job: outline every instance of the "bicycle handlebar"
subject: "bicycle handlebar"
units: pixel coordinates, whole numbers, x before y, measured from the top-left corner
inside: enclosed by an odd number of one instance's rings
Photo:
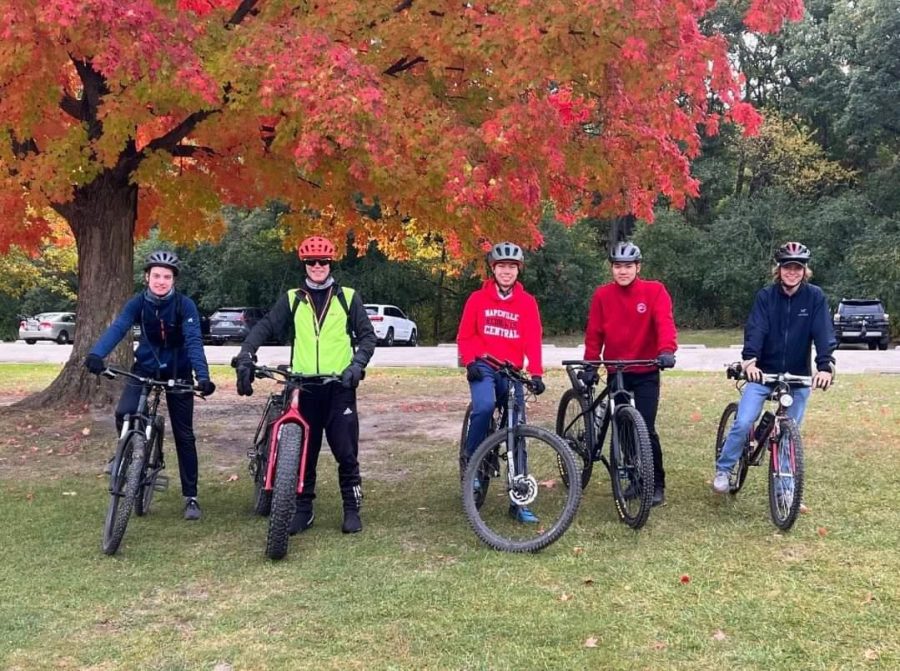
[[[565,366],[579,366],[584,367],[588,366],[599,367],[604,366],[608,368],[622,369],[634,366],[652,366],[659,367],[659,363],[658,359],[643,359],[637,360],[615,359],[598,359],[596,360],[565,360],[560,363]]]
[[[154,379],[153,377],[140,376],[132,372],[110,366],[99,374],[109,379],[114,379],[119,376],[124,376],[153,387],[160,387],[164,389],[168,392],[192,392],[197,393],[200,397],[204,396],[196,386],[192,383],[181,382],[173,379],[163,380]]]
[[[267,378],[282,382],[290,381],[302,384],[325,384],[341,381],[341,376],[334,374],[323,375],[323,374],[310,375],[297,373],[293,373],[287,365],[279,365],[273,368],[265,365],[261,365],[253,364],[255,378]],[[276,380],[280,377],[283,380]]]
[[[782,382],[794,385],[807,387],[812,386],[813,376],[797,375],[785,372],[786,373],[763,373],[761,383],[764,384],[774,384]],[[751,381],[746,376],[740,362],[736,362],[731,364],[726,364],[726,377],[729,379]]]
[[[508,360],[501,360],[489,354],[484,354],[475,358],[482,361],[496,370],[525,385],[529,390],[533,390],[533,383],[527,373],[521,368],[514,365]]]

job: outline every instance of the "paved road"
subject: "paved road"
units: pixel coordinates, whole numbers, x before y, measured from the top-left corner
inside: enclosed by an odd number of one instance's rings
[[[403,366],[456,367],[456,348],[452,345],[442,345],[435,347],[406,347],[378,348],[370,365],[382,367]],[[841,349],[835,352],[839,373],[891,373],[900,374],[900,350],[874,351],[859,349]],[[58,345],[50,342],[28,345],[20,341],[15,343],[0,343],[0,362],[40,363],[62,363],[68,360],[72,345]],[[685,346],[677,352],[678,370],[701,371],[721,371],[724,365],[740,358],[740,348],[706,348]],[[580,359],[583,349],[546,345],[543,350],[545,367],[559,366],[561,361],[569,359]],[[208,360],[211,364],[227,364],[238,351],[238,346],[227,345],[223,346],[209,346],[205,348]],[[289,356],[289,347],[262,347],[258,353],[261,361],[269,363],[285,363]]]

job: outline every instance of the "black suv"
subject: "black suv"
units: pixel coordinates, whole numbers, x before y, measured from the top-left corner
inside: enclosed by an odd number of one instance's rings
[[[885,312],[883,304],[877,299],[842,299],[834,315],[834,330],[838,345],[846,343],[866,343],[870,350],[878,349],[886,350],[890,341],[890,330],[889,315]]]
[[[248,307],[221,307],[210,318],[209,341],[213,344],[222,344],[227,341],[242,342],[256,323],[266,314],[262,308]]]

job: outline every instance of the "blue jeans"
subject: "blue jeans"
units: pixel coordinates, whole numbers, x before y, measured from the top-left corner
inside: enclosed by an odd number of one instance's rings
[[[466,444],[467,455],[471,456],[477,447],[487,436],[491,417],[498,401],[505,404],[508,391],[509,379],[498,373],[485,363],[479,362],[477,365],[483,376],[481,380],[469,383],[472,403],[472,410]],[[514,383],[514,391],[516,400],[513,421],[518,421],[520,411],[524,421],[524,390],[521,383]]]
[[[716,471],[730,471],[735,465],[740,457],[741,451],[753,424],[760,415],[765,402],[771,392],[768,386],[761,384],[749,382],[744,389],[737,411],[734,422],[729,432],[716,465]],[[792,390],[794,402],[787,410],[787,415],[795,420],[798,428],[802,422],[811,389],[807,387],[797,387]]]

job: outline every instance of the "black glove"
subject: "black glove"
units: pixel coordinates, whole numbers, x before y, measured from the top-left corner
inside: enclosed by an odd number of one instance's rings
[[[253,394],[252,384],[254,376],[254,364],[256,361],[256,356],[248,351],[241,351],[237,356],[232,359],[231,364],[236,370],[236,383],[237,391],[240,396],[249,396]]]
[[[211,380],[207,379],[202,379],[197,382],[196,387],[204,396],[210,396],[215,392],[216,386]]]
[[[673,352],[666,351],[659,354],[657,361],[660,369],[665,369],[674,368],[676,363],[676,359]]]
[[[476,362],[472,362],[466,366],[466,377],[469,382],[476,382],[482,380],[484,376],[483,372]]]
[[[344,370],[341,376],[341,383],[345,388],[354,389],[358,387],[359,383],[363,376],[363,368],[358,364],[352,363]]]
[[[537,375],[531,377],[531,386],[533,393],[537,396],[542,394],[546,389],[546,387],[542,379],[542,376],[535,376]]]
[[[101,374],[106,369],[106,365],[103,358],[95,354],[90,354],[85,358],[84,365],[92,374],[97,375]]]
[[[587,365],[578,373],[577,377],[587,386],[595,386],[599,381],[599,375],[595,366]]]

